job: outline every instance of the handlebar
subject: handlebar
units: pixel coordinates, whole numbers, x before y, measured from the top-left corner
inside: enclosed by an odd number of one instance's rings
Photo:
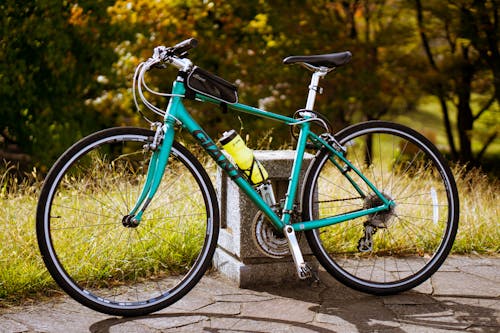
[[[173,53],[178,56],[181,56],[186,52],[191,49],[196,47],[198,43],[198,42],[195,38],[191,38],[186,40],[185,40],[177,44],[171,48]]]
[[[197,46],[198,42],[195,38],[190,38],[179,43],[171,47],[159,46],[154,49],[153,55],[150,60],[152,65],[156,67],[165,68],[165,63],[171,64],[181,70],[185,71],[189,70],[192,66],[191,61],[185,57],[187,51]]]

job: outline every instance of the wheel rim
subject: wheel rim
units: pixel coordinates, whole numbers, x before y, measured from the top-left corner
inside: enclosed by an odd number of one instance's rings
[[[353,282],[358,285],[373,288],[397,288],[420,283],[440,265],[453,241],[454,231],[449,224],[455,217],[455,204],[451,190],[451,178],[444,170],[434,151],[425,147],[419,137],[415,137],[395,128],[381,128],[374,127],[344,135],[339,142],[347,147],[347,156],[383,193],[386,198],[394,200],[395,206],[390,211],[323,228],[314,232],[313,236],[328,264],[333,266],[339,277],[348,283]],[[373,207],[377,201],[365,185],[361,189],[368,195],[363,199],[352,186],[345,180],[331,163],[327,163],[323,168],[319,168],[314,181],[318,193],[311,192],[310,202],[315,202],[309,209],[310,217],[319,218],[334,215],[351,210]],[[373,244],[371,249],[365,252],[360,251],[360,240],[371,240]],[[371,227],[376,230],[370,238],[367,234],[372,232]],[[373,149],[366,149],[369,144]]]
[[[213,208],[207,197],[208,191],[193,163],[174,147],[161,186],[138,227],[128,228],[123,225],[122,219],[132,208],[144,182],[149,157],[142,148],[148,137],[143,135],[118,135],[97,141],[66,162],[48,195],[44,228],[48,250],[53,274],[67,292],[89,306],[99,304],[106,308],[135,309],[150,307],[175,298],[199,273],[209,253],[213,224],[212,216]]]

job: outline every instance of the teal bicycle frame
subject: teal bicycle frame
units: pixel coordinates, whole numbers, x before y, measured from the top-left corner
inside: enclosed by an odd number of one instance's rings
[[[290,179],[281,218],[276,213],[263,199],[256,190],[242,175],[237,168],[222,152],[216,144],[195,120],[191,116],[185,108],[182,102],[185,91],[183,79],[179,76],[173,84],[172,95],[167,107],[162,128],[163,134],[163,140],[157,149],[153,152],[144,186],[135,206],[129,214],[139,223],[145,210],[154,197],[163,176],[174,139],[175,125],[179,124],[190,133],[203,148],[241,189],[260,210],[264,213],[278,230],[282,230],[287,225],[292,225],[294,231],[301,231],[314,229],[343,222],[349,220],[387,210],[394,204],[389,200],[346,158],[341,150],[336,149],[326,140],[311,131],[309,122],[281,115],[238,103],[227,105],[231,109],[276,121],[292,126],[300,126],[300,130]],[[291,223],[291,213],[293,209],[299,182],[299,176],[308,140],[319,148],[323,147],[331,153],[330,159],[340,171],[344,170],[344,166],[356,173],[379,198],[383,204],[379,206],[350,212],[331,217],[316,220]],[[343,172],[361,197],[366,196],[361,189],[347,173]],[[219,104],[219,101],[197,93],[196,99],[205,102]],[[334,159],[339,158],[341,163]]]

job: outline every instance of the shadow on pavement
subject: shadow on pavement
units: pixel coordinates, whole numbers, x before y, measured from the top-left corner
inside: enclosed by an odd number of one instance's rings
[[[285,301],[293,307],[296,301],[297,306],[304,307],[304,312],[312,311],[311,321],[303,322],[291,315],[289,320],[282,320],[289,308],[278,308],[273,311],[286,312],[279,319],[271,313],[267,315],[254,315],[244,310],[244,301],[239,302],[241,311],[236,313],[223,313],[206,311],[202,308],[192,312],[177,311],[173,309],[167,313],[160,313],[134,318],[112,318],[94,323],[89,328],[91,332],[109,332],[123,329],[132,324],[141,325],[152,330],[198,332],[375,332],[439,331],[498,332],[500,325],[498,316],[499,300],[495,297],[434,296],[415,292],[409,292],[397,295],[380,297],[363,294],[347,288],[327,276],[322,276],[322,284],[315,287],[302,283],[288,285],[284,288],[268,286],[259,289],[258,291]]]

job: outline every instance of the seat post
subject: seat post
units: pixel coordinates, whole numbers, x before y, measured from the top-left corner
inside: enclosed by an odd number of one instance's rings
[[[322,89],[323,88],[319,87],[319,82],[320,78],[324,77],[331,69],[330,69],[326,67],[316,67],[312,76],[310,85],[309,86],[309,91],[306,104],[306,109],[313,111],[316,97],[316,95],[319,91],[320,95],[322,93]]]

